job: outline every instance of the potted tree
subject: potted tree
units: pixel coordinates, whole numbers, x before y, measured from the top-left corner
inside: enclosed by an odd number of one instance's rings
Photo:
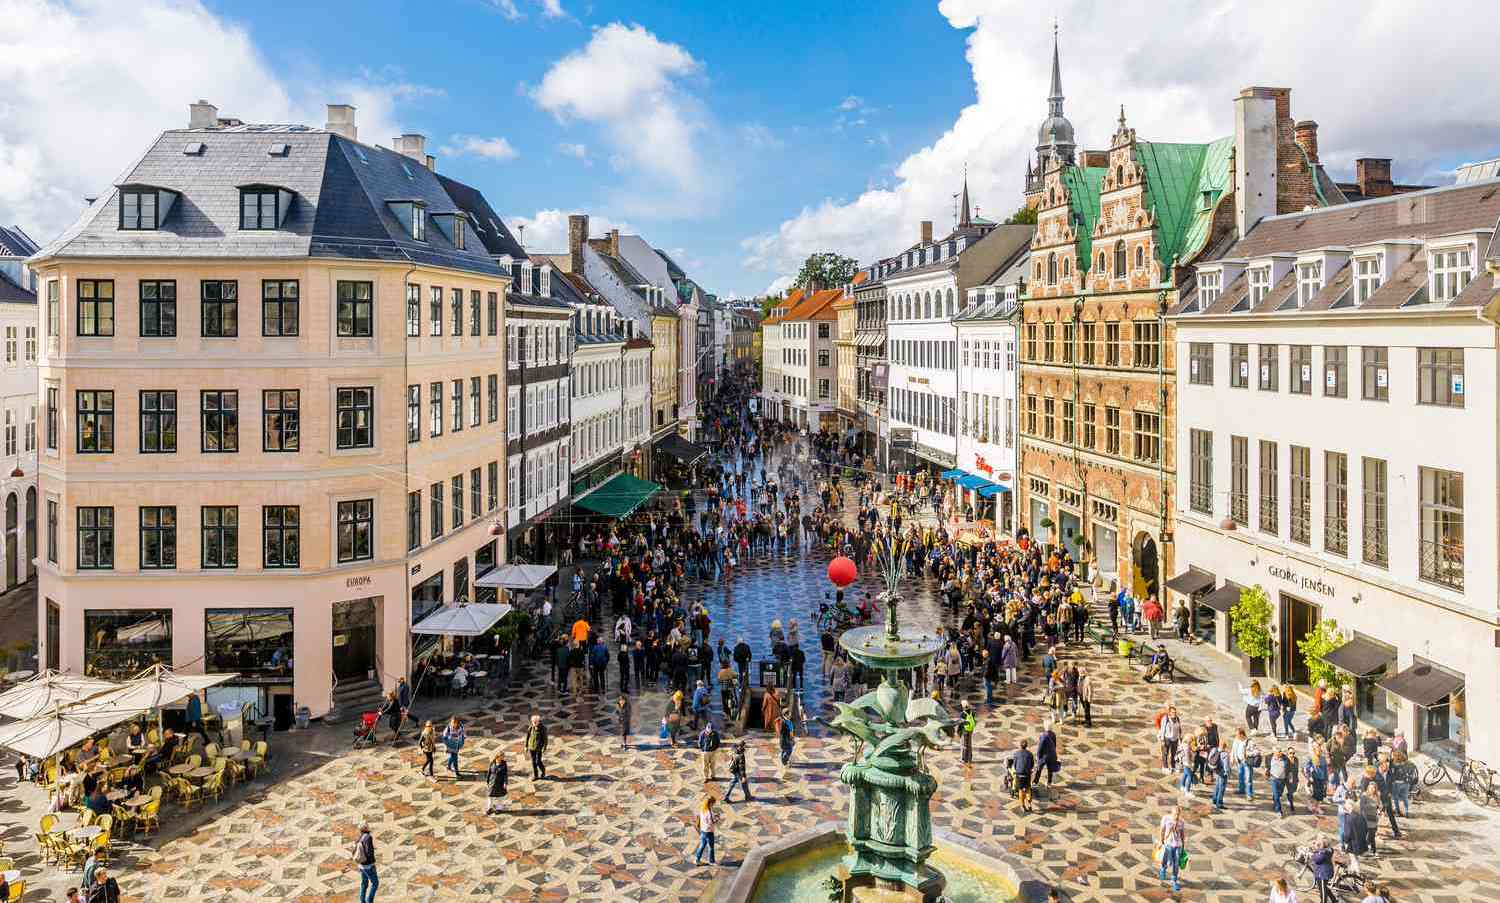
[[[1238,602],[1233,605],[1230,613],[1232,633],[1241,654],[1245,659],[1247,672],[1252,676],[1264,676],[1268,673],[1266,660],[1270,654],[1272,640],[1271,631],[1272,609],[1268,594],[1260,585],[1242,588]]]
[[[1089,580],[1089,566],[1092,560],[1092,547],[1086,540],[1082,533],[1077,533],[1071,539],[1075,547],[1073,557],[1077,563],[1079,579],[1085,581]]]
[[[1309,675],[1309,682],[1315,686],[1321,681],[1325,682],[1330,690],[1337,694],[1348,681],[1348,674],[1325,661],[1325,656],[1347,642],[1333,619],[1326,619],[1318,622],[1315,628],[1297,642],[1298,650],[1303,656]]]
[[[1047,533],[1043,540],[1044,545],[1050,549],[1052,544],[1053,532],[1056,523],[1049,517],[1045,517],[1040,520],[1040,525]]]

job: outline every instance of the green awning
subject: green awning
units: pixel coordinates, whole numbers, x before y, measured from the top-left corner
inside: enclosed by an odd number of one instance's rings
[[[625,517],[636,510],[662,488],[659,484],[637,478],[629,474],[623,473],[616,475],[606,482],[574,502],[575,506],[582,507],[608,517]]]

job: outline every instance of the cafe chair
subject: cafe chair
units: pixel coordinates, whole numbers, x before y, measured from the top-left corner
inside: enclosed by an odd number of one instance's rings
[[[9,886],[8,900],[4,903],[17,903],[22,900],[25,893],[26,885],[26,880],[19,880]]]
[[[186,763],[193,769],[201,767],[204,758],[198,754],[194,754],[187,757]]]
[[[218,744],[214,743],[208,743],[204,749],[204,755],[206,759],[210,761],[220,755],[220,748]]]
[[[225,779],[225,773],[222,769],[204,781],[202,793],[205,797],[211,795],[216,802],[220,799],[224,789]]]
[[[108,864],[112,854],[111,835],[109,831],[103,831],[92,840],[92,851],[97,862],[104,864]]]
[[[140,829],[145,833],[155,833],[159,831],[159,812],[161,804],[159,796],[143,807],[139,817]]]
[[[15,870],[14,859],[7,857],[0,857],[0,872],[6,872]]]

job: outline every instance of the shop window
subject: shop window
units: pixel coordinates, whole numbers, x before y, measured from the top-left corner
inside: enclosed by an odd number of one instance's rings
[[[130,677],[155,664],[172,665],[172,611],[168,609],[141,609],[137,610],[88,610],[84,611],[85,653],[85,673],[91,676],[116,679]]]
[[[293,608],[239,608],[235,609],[207,609],[205,613],[205,645],[208,670],[216,672],[237,672],[240,680],[292,680]]]

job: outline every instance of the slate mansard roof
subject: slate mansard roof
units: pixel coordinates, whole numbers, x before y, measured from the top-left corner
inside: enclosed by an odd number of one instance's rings
[[[415,240],[389,204],[400,201],[421,203],[429,216],[459,213],[466,207],[449,194],[443,180],[421,163],[389,149],[359,143],[327,131],[297,125],[239,126],[164,131],[111,189],[94,201],[72,226],[40,252],[39,257],[214,258],[325,258],[404,262],[496,276],[503,274],[488,254],[490,222],[471,223],[470,233],[481,239],[456,248],[443,230],[429,223],[424,241]],[[137,186],[174,192],[175,200],[155,231],[119,229],[119,190]],[[239,229],[240,187],[271,186],[292,193],[290,208],[279,228],[272,230]]]

